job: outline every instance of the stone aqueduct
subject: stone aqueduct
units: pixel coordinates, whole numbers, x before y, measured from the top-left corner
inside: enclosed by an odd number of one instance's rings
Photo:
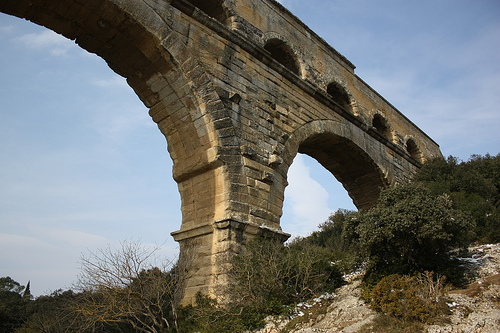
[[[188,303],[198,290],[211,292],[228,258],[250,235],[267,234],[284,239],[289,236],[279,228],[288,170],[297,152],[305,153],[316,159],[341,182],[358,208],[367,208],[375,204],[380,188],[388,187],[409,178],[426,159],[441,155],[438,145],[355,74],[353,65],[282,6],[274,0],[0,0],[0,11],[29,20],[74,40],[82,48],[103,58],[112,70],[124,77],[149,110],[150,115],[166,138],[173,163],[173,176],[178,185],[182,201],[182,224],[180,230],[171,234],[180,243],[181,255],[191,252],[191,262],[184,299]]]

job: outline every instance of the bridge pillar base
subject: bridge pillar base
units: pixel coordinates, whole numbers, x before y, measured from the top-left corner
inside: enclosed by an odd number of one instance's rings
[[[263,236],[278,239],[283,242],[290,238],[290,234],[251,223],[232,219],[225,219],[187,230],[180,230],[172,233],[173,239],[180,243],[180,265],[186,274],[184,282],[181,305],[194,304],[198,292],[223,301],[223,289],[229,282],[227,274],[233,256],[241,251],[246,242],[256,236]]]

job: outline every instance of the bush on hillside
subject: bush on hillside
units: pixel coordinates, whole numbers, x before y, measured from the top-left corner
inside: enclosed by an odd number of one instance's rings
[[[380,196],[378,204],[370,210],[353,215],[344,228],[343,236],[352,241],[357,241],[361,247],[361,251],[368,263],[365,279],[369,281],[376,282],[385,276],[393,274],[415,274],[426,271],[433,271],[441,275],[445,275],[453,282],[460,274],[456,273],[457,266],[449,254],[450,250],[467,246],[474,235],[470,232],[475,228],[471,217],[452,207],[452,201],[448,195],[435,196],[425,187],[415,184],[406,184],[390,189],[382,190]]]
[[[435,278],[433,273],[426,272],[415,276],[403,276],[396,274],[385,277],[378,283],[374,287],[371,291],[371,307],[375,310],[395,317],[407,321],[416,321],[424,323],[429,323],[435,320],[440,314],[446,314],[449,310],[442,297],[442,292],[444,285],[444,278],[440,277]]]
[[[296,239],[285,245],[276,240],[265,238],[254,238],[241,253],[235,256],[230,274],[231,278],[236,282],[232,287],[231,294],[243,303],[248,302],[261,305],[265,307],[274,302],[282,304],[289,304],[302,301],[323,292],[332,291],[342,283],[341,273],[332,263],[332,254],[325,248],[300,239]]]

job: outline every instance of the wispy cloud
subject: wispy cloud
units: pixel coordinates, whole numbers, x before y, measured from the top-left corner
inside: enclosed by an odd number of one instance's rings
[[[14,26],[12,25],[2,25],[4,26],[0,26],[0,35],[6,34],[10,34],[14,29]]]
[[[132,89],[128,85],[125,79],[125,78],[118,76],[114,76],[110,78],[97,78],[92,81],[92,84],[99,87],[106,88],[125,88],[129,90]]]
[[[87,248],[97,247],[102,248],[110,244],[110,240],[103,237],[75,230],[70,230],[59,228],[53,228],[29,225],[18,233],[0,233],[0,260],[16,272],[12,278],[23,284],[29,280],[33,282],[31,291],[36,295],[49,292],[60,288],[69,288],[70,281],[74,280],[78,273],[78,265],[77,261],[81,253],[85,252]],[[67,285],[61,285],[61,281],[66,281]]]
[[[155,125],[149,116],[146,108],[135,94],[124,78],[115,74],[91,79],[90,83],[109,96],[113,96],[116,98],[111,105],[107,102],[96,105],[96,110],[92,114],[92,127],[104,140],[111,140],[115,143],[125,143],[126,139],[132,134],[139,129],[148,128],[155,131]]]
[[[107,107],[104,104],[102,113],[95,113],[92,118],[92,124],[93,128],[103,140],[104,146],[101,148],[105,148],[111,145],[117,147],[121,147],[122,144],[126,144],[131,138],[133,133],[144,128],[150,128],[153,132],[155,124],[148,115],[145,108],[135,107],[125,107],[118,109],[113,109],[103,110]]]
[[[33,49],[42,49],[49,50],[50,53],[56,56],[66,56],[69,50],[77,47],[73,42],[58,34],[50,30],[44,30],[44,31],[22,35],[17,39],[26,47]]]
[[[332,210],[328,206],[328,202],[329,194],[325,188],[311,177],[310,170],[304,162],[303,156],[298,154],[295,158],[288,172],[288,178],[289,184],[285,191],[286,204],[291,211],[292,218],[284,221],[283,230],[295,236],[300,235],[304,236],[317,229],[318,224],[326,220]]]

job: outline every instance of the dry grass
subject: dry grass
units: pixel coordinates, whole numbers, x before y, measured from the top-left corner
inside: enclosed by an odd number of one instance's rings
[[[424,326],[421,322],[409,321],[401,320],[389,315],[379,314],[374,320],[371,324],[368,324],[362,327],[358,333],[417,333],[424,332]]]

